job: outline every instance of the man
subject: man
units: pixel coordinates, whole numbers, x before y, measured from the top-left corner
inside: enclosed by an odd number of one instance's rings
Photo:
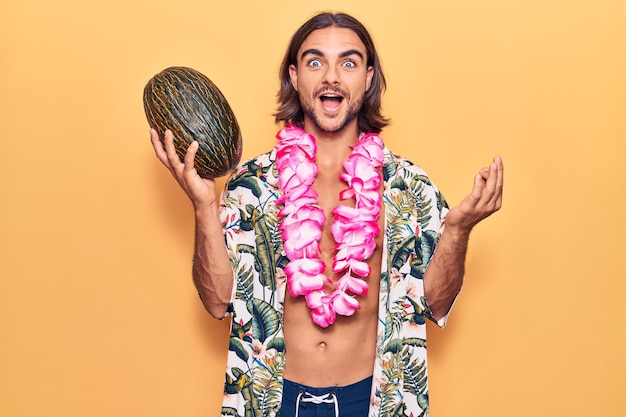
[[[386,149],[378,134],[388,122],[380,113],[381,96],[385,83],[378,56],[367,30],[356,19],[344,14],[322,13],[310,19],[294,34],[282,64],[277,122],[286,122],[275,149],[243,163],[228,181],[221,204],[215,199],[215,181],[199,178],[192,164],[198,144],[192,142],[182,163],[175,153],[171,131],[166,133],[163,146],[154,130],[150,136],[157,156],[169,169],[194,204],[196,225],[193,278],[205,307],[217,319],[233,313],[222,416],[351,416],[428,415],[425,317],[443,326],[462,284],[466,250],[471,228],[501,207],[504,169],[499,157],[476,175],[471,193],[451,210],[423,170]]]

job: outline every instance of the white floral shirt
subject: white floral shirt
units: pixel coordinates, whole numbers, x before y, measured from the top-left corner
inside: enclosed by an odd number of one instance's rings
[[[282,194],[276,184],[275,151],[271,151],[245,162],[229,180],[223,193],[221,214],[229,257],[236,276],[231,307],[232,319],[222,412],[222,416],[273,417],[280,411],[285,360],[285,344],[282,325],[283,306],[286,286],[283,270],[288,261],[283,251],[276,200]],[[369,416],[428,416],[428,378],[426,352],[426,318],[432,319],[424,294],[422,279],[440,235],[448,207],[443,197],[422,169],[403,158],[391,153],[385,146],[383,176],[385,185],[383,194],[385,222],[379,301],[378,338]],[[445,318],[437,324],[445,325]]]

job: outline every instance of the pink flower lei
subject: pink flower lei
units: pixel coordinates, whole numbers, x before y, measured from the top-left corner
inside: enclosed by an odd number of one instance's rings
[[[380,232],[378,223],[381,207],[381,198],[379,190],[382,178],[378,169],[383,163],[383,143],[381,138],[374,134],[363,134],[343,165],[345,172],[340,173],[340,177],[349,186],[339,194],[340,200],[355,199],[354,207],[339,205],[332,210],[334,220],[331,226],[331,232],[336,243],[332,269],[334,273],[344,273],[335,283],[324,275],[325,263],[319,257],[320,250],[319,243],[326,218],[318,202],[318,195],[312,186],[318,170],[315,160],[317,147],[315,138],[294,125],[289,124],[277,133],[276,160],[278,172],[278,185],[284,194],[277,202],[284,205],[278,214],[281,218],[280,229],[286,255],[290,261],[285,269],[288,287],[292,297],[304,295],[311,312],[313,322],[322,327],[327,327],[335,322],[337,314],[349,316],[361,307],[355,295],[364,296],[369,291],[365,278],[369,276],[371,268],[365,261],[372,256],[376,246],[375,238]],[[324,288],[325,283],[331,284],[332,292],[326,292]]]

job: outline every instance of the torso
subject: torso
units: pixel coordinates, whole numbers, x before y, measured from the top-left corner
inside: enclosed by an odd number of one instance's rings
[[[326,328],[319,327],[311,321],[311,313],[303,297],[292,297],[287,290],[285,301],[283,322],[286,347],[286,359],[285,378],[291,381],[314,387],[343,386],[351,384],[372,375],[376,351],[379,283],[381,271],[383,226],[384,216],[382,212],[379,221],[381,233],[376,238],[377,244],[376,251],[368,261],[372,269],[367,281],[369,286],[368,294],[364,296],[357,296],[361,306],[351,317],[338,316],[335,323]],[[332,271],[333,248],[335,244],[330,231],[333,218],[330,213],[333,208],[340,203],[339,192],[347,187],[336,175],[326,175],[321,168],[314,186],[319,195],[319,203],[327,217],[320,243],[322,253],[319,257],[326,262],[326,274],[335,282],[338,278]]]

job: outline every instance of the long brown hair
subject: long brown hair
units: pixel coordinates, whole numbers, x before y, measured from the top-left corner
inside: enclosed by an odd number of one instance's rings
[[[350,29],[356,33],[366,47],[367,55],[367,65],[373,67],[373,75],[370,87],[364,95],[363,105],[358,116],[358,124],[360,132],[366,132],[379,133],[390,121],[381,114],[381,104],[382,94],[386,86],[385,79],[377,52],[372,39],[366,28],[357,20],[351,16],[343,13],[336,13],[324,12],[313,17],[301,26],[292,37],[281,65],[280,72],[281,87],[277,95],[278,99],[278,111],[274,114],[276,122],[290,122],[298,126],[303,127],[304,116],[297,92],[292,85],[289,70],[290,65],[297,65],[297,53],[302,44],[313,31],[330,27],[337,27]]]

